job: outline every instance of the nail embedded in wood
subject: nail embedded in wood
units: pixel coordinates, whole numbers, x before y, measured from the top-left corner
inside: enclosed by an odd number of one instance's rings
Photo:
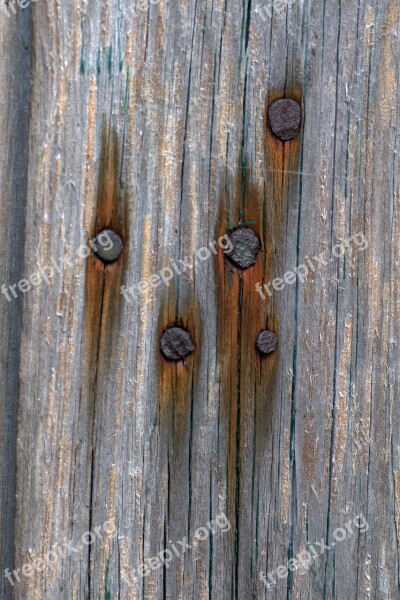
[[[95,238],[93,242],[93,250],[97,257],[105,263],[114,263],[119,257],[123,248],[123,243],[121,238],[114,231],[107,229],[100,232]]]
[[[183,360],[195,351],[194,344],[188,332],[180,327],[171,327],[166,329],[161,337],[160,346],[161,351],[164,357],[168,360],[177,362]]]
[[[302,117],[302,110],[300,105],[295,101],[291,99],[280,99],[271,104],[268,109],[268,121],[273,134],[282,141],[288,141],[295,138],[298,134],[300,130]]]
[[[257,255],[261,248],[260,240],[256,233],[252,229],[245,227],[240,227],[229,233],[229,239],[232,246],[230,249],[224,250],[224,254],[232,264],[241,269],[246,269],[255,264],[257,259]]]
[[[266,330],[262,330],[257,336],[256,340],[256,344],[257,348],[261,354],[266,355],[272,352],[276,349],[278,343],[277,336],[273,332]]]

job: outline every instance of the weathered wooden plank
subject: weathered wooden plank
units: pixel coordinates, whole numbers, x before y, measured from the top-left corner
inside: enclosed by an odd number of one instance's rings
[[[42,572],[34,572],[14,586],[16,599],[25,598],[214,598],[399,598],[398,537],[400,507],[398,413],[398,113],[397,108],[399,20],[397,0],[325,3],[296,1],[269,16],[260,4],[235,0],[153,4],[134,15],[114,1],[92,5],[76,0],[69,5],[41,0],[34,8],[33,80],[25,253],[25,276],[58,261],[49,283],[26,292],[23,322],[18,463],[17,566],[70,543],[77,549]],[[171,261],[190,257],[244,221],[260,236],[262,249],[253,268],[238,274],[219,252],[177,276]],[[287,96],[301,103],[304,119],[299,138],[283,143],[273,136],[266,121],[266,109],[273,100]],[[78,249],[107,225],[126,241],[121,259],[106,267],[94,257],[80,258]],[[197,349],[182,364],[167,363],[159,353],[159,339],[165,327],[179,324],[189,331]],[[265,327],[278,333],[279,349],[264,359],[255,350],[255,337]],[[162,270],[172,280],[134,295],[125,290]],[[231,528],[222,526],[194,546],[194,533],[224,512]],[[301,273],[290,283],[281,282],[262,298],[255,288],[297,268]],[[89,546],[80,541],[85,533],[115,519],[116,537],[97,529],[97,540]],[[155,560],[144,578],[138,572],[139,564],[175,547],[170,562],[161,566]],[[286,572],[287,560],[317,552],[307,568]],[[339,241],[346,250],[342,257],[332,252]],[[193,547],[183,553],[184,539]],[[353,520],[362,515],[368,526]]]
[[[2,259],[0,263],[0,285],[8,286],[19,281],[22,272],[24,244],[24,213],[26,197],[26,181],[28,154],[27,140],[28,136],[31,47],[31,32],[29,16],[23,13],[14,19],[9,19],[2,13],[0,17],[0,51],[3,58],[0,65],[0,146],[2,150],[0,154],[0,251]],[[6,599],[10,598],[12,589],[3,574],[6,569],[14,566],[14,543],[16,444],[18,401],[18,392],[21,313],[22,303],[1,293],[0,328],[0,378],[2,383],[0,391],[0,480],[1,484],[0,501],[0,570],[1,574],[0,597]]]

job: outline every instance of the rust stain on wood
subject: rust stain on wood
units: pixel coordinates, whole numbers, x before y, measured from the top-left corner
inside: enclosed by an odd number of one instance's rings
[[[299,174],[299,161],[303,127],[305,117],[301,90],[299,86],[294,85],[285,91],[271,90],[266,104],[265,115],[266,177],[266,190],[267,228],[268,242],[266,249],[269,264],[272,264],[272,258],[268,253],[277,251],[283,239],[283,232],[282,228],[285,222],[285,214],[290,181]],[[300,131],[297,137],[292,140],[284,142],[274,136],[269,126],[267,114],[269,106],[282,97],[294,99],[302,107],[302,121]]]
[[[89,372],[89,376],[94,376],[96,369],[100,367],[105,353],[110,353],[112,345],[112,338],[116,330],[117,321],[120,311],[121,300],[120,289],[126,263],[126,248],[128,244],[127,212],[126,199],[120,187],[121,158],[120,145],[117,133],[103,125],[98,191],[97,211],[90,238],[92,239],[106,228],[111,229],[120,236],[124,244],[124,248],[118,260],[114,263],[106,265],[93,254],[87,260],[85,311],[85,335]]]
[[[221,199],[221,212],[215,240],[243,223],[255,231],[261,242],[261,249],[254,265],[245,270],[235,268],[221,251],[215,259],[215,267],[217,283],[218,337],[219,342],[217,352],[220,376],[220,415],[227,429],[226,463],[227,481],[227,515],[236,533],[236,547],[240,545],[239,517],[238,508],[244,500],[244,491],[242,485],[243,468],[242,459],[249,451],[245,437],[249,430],[248,424],[255,422],[255,432],[253,452],[257,455],[271,429],[267,418],[274,393],[275,371],[279,358],[279,349],[263,358],[256,348],[256,338],[259,332],[265,328],[279,335],[277,314],[270,302],[262,300],[255,288],[256,282],[262,282],[266,266],[266,232],[264,226],[265,197],[263,189],[252,187],[247,177],[243,192],[240,170],[235,183],[235,210],[228,206],[227,197]],[[238,214],[236,220],[232,222],[232,214]],[[272,268],[269,264],[266,269],[270,272]],[[269,261],[273,254],[269,253]]]
[[[239,166],[234,184],[233,199],[223,194],[220,205],[221,211],[215,239],[244,223],[255,231],[261,242],[261,250],[254,265],[245,270],[236,270],[220,252],[214,261],[217,281],[218,337],[218,353],[220,374],[221,416],[226,422],[228,441],[226,450],[227,490],[228,515],[236,532],[236,554],[240,546],[239,509],[248,497],[243,485],[254,463],[256,471],[261,467],[257,459],[265,449],[267,440],[271,439],[273,428],[272,418],[276,411],[274,404],[280,351],[278,308],[278,299],[276,295],[262,297],[256,290],[256,284],[270,282],[277,274],[277,259],[286,242],[284,237],[287,205],[293,173],[298,174],[301,140],[301,131],[296,139],[284,143],[274,136],[267,125],[265,132],[265,187],[257,186],[251,182],[251,167],[246,166],[244,170]],[[278,349],[269,355],[263,357],[257,352],[255,344],[257,334],[263,329],[268,329],[278,336]],[[281,481],[283,519],[288,520],[290,483]],[[287,95],[302,104],[300,91],[294,89]],[[289,477],[290,445],[288,431],[287,450],[287,476]],[[270,103],[283,96],[273,92],[268,99],[266,111]],[[248,457],[253,453],[255,462]]]
[[[265,223],[264,239],[265,247],[265,259],[263,277],[265,282],[270,282],[277,277],[282,277],[283,253],[287,243],[285,227],[287,220],[286,213],[291,208],[287,203],[296,201],[291,192],[291,183],[299,177],[300,163],[300,152],[305,118],[301,86],[294,82],[282,90],[271,89],[269,93],[265,109],[265,146],[266,150],[265,163],[265,181],[266,191],[264,219]],[[302,120],[299,133],[293,140],[282,141],[273,134],[268,121],[268,109],[277,99],[290,98],[297,102],[301,106]],[[282,477],[280,484],[281,492],[281,514],[283,521],[287,523],[289,519],[290,500],[292,487],[291,482],[291,457],[294,443],[293,430],[285,432],[281,455],[282,459],[281,473]],[[277,320],[279,296],[279,292],[273,291],[269,303],[268,318]],[[295,408],[293,404],[293,393],[294,387],[292,379],[285,401],[292,403],[292,427],[295,414]],[[273,379],[272,373],[268,373],[269,378]],[[273,394],[273,388],[270,396],[272,402]],[[302,448],[304,452],[308,455],[307,449]],[[293,352],[292,347],[287,350]],[[280,345],[282,351],[282,339]]]
[[[158,487],[166,506],[165,525],[169,532],[182,526],[181,517],[185,501],[191,503],[192,452],[193,415],[196,408],[194,404],[199,396],[196,392],[200,365],[201,347],[201,332],[200,313],[197,298],[192,297],[177,304],[175,286],[171,285],[160,311],[157,332],[157,339],[154,349],[158,375],[158,403],[156,419],[157,433],[159,437],[159,447],[167,449],[163,455],[157,455],[154,459],[158,463],[162,479]],[[176,362],[165,360],[160,349],[160,339],[164,330],[172,326],[181,327],[189,332],[194,345],[194,352],[183,360]],[[155,597],[153,578],[148,578],[145,585],[146,597]],[[176,576],[180,580],[183,564],[176,561]],[[178,507],[178,513],[174,512]]]
[[[96,405],[99,387],[108,379],[111,359],[117,346],[121,303],[120,287],[123,279],[126,264],[127,220],[126,198],[120,187],[121,160],[120,143],[116,132],[103,126],[103,131],[97,201],[97,210],[90,236],[90,240],[106,228],[118,234],[124,243],[124,247],[117,261],[111,264],[105,264],[92,252],[87,261],[85,300],[85,311],[84,334],[86,370],[85,389],[81,392],[86,401],[88,416],[89,435],[92,439],[88,449],[88,466],[91,477],[88,491],[91,503],[95,484],[93,479],[96,445],[96,417],[98,409]],[[115,464],[108,473],[109,480],[108,521],[112,518],[114,509],[113,502],[117,472]],[[101,549],[100,577],[104,582],[109,549],[107,542]],[[88,583],[89,590],[91,574],[94,565],[89,552]],[[92,517],[94,506],[90,505],[88,531],[92,531]],[[117,432],[120,428],[120,423],[116,415],[115,426]],[[116,397],[121,398],[120,388],[116,393]]]
[[[193,392],[198,376],[201,347],[201,332],[200,313],[197,299],[193,297],[185,302],[181,302],[179,308],[176,307],[176,297],[175,286],[171,285],[168,293],[168,297],[160,311],[157,335],[157,345],[155,349],[159,379],[159,389],[158,393],[159,403],[160,427],[166,426],[173,444],[182,440],[188,430]],[[194,346],[194,352],[181,361],[172,362],[164,358],[160,350],[160,340],[163,333],[168,327],[181,327],[190,333]]]

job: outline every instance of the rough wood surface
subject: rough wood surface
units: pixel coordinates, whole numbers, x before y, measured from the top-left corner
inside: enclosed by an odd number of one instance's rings
[[[399,410],[399,110],[399,6],[397,0],[321,1],[298,0],[269,14],[256,0],[152,1],[145,10],[130,11],[125,2],[39,1],[33,7],[32,91],[29,139],[29,152],[24,271],[26,278],[56,261],[50,281],[25,292],[22,326],[17,467],[16,568],[71,543],[72,552],[45,570],[20,577],[13,589],[15,600],[72,599],[219,599],[399,599],[400,469]],[[171,281],[126,300],[119,286],[131,286],[195,252],[244,222],[259,234],[263,248],[253,268],[238,274],[219,252]],[[299,138],[282,144],[267,126],[266,109],[274,99],[290,97],[302,104],[303,125]],[[81,259],[77,250],[107,225],[122,236],[126,245],[119,261],[105,268],[93,255]],[[182,364],[167,363],[159,353],[159,338],[167,325],[181,325],[189,331],[197,349]],[[268,589],[259,574],[272,572],[323,539],[328,548],[306,568],[291,571]],[[325,258],[305,277],[262,299],[254,287],[280,277],[322,252]],[[186,539],[192,547],[143,578],[137,574],[139,564]],[[278,334],[279,349],[264,359],[255,350],[255,337],[264,327]],[[195,532],[224,512],[231,526],[193,545]],[[357,234],[365,236],[368,248],[352,246],[343,257],[333,257],[333,247]],[[81,543],[82,535],[115,520],[117,536],[100,535],[92,545]],[[360,514],[369,522],[367,532],[353,524]],[[341,542],[336,531],[353,521]],[[8,207],[4,227],[17,218]],[[0,158],[0,173],[11,168]]]
[[[24,243],[24,213],[26,197],[26,180],[27,170],[31,47],[31,26],[29,15],[25,13],[8,20],[0,14],[0,52],[3,59],[0,63],[0,165],[0,284],[10,285],[22,277]],[[0,597],[9,600],[12,588],[3,576],[4,570],[14,565],[14,539],[16,460],[16,447],[21,311],[22,305],[21,301],[9,302],[2,294],[0,316],[0,478],[1,485],[0,498]]]

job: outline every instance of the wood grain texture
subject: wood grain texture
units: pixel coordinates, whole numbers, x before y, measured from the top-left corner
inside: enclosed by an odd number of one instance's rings
[[[0,64],[0,146],[2,150],[0,154],[0,253],[2,258],[0,264],[0,285],[10,285],[19,280],[22,274],[24,245],[24,213],[26,197],[28,151],[27,141],[28,137],[31,49],[31,25],[29,15],[25,13],[13,19],[8,19],[0,13],[0,49],[3,59]],[[1,574],[0,597],[8,600],[11,596],[11,587],[3,576],[4,570],[14,566],[14,539],[16,459],[16,441],[19,386],[18,382],[22,301],[9,301],[2,293],[0,316],[0,476],[1,487],[0,496],[0,567]]]
[[[399,109],[399,6],[397,0],[370,0],[326,2],[299,0],[270,17],[255,0],[161,1],[133,14],[124,1],[53,3],[41,0],[33,8],[33,58],[24,272],[26,277],[57,260],[50,282],[25,293],[22,327],[17,472],[16,566],[69,544],[75,549],[51,567],[23,578],[14,588],[15,600],[72,599],[220,600],[399,599],[400,469],[399,410]],[[258,234],[263,245],[255,266],[240,274],[218,253],[169,281],[126,301],[119,286],[133,286],[188,256],[244,222]],[[301,104],[304,117],[300,137],[284,144],[272,136],[266,121],[266,109],[274,99],[291,96]],[[119,261],[105,268],[95,257],[81,258],[79,249],[107,225],[123,236],[126,245]],[[190,331],[196,350],[184,363],[167,363],[159,353],[160,334],[169,325],[180,325]],[[291,572],[268,589],[260,578],[323,539],[330,547],[305,569]],[[315,262],[303,283],[299,279],[263,300],[255,289],[256,282],[267,283],[323,252],[326,264]],[[140,564],[186,538],[193,547],[143,578],[137,572]],[[194,533],[224,511],[232,527],[193,546]],[[278,333],[279,350],[263,359],[255,349],[255,337],[263,327]],[[361,252],[354,243],[344,257],[333,257],[332,248],[356,234],[363,234],[369,246]],[[90,547],[81,542],[83,534],[115,520],[117,536],[100,535]],[[355,527],[339,542],[334,533],[361,513],[370,525],[365,534]]]

